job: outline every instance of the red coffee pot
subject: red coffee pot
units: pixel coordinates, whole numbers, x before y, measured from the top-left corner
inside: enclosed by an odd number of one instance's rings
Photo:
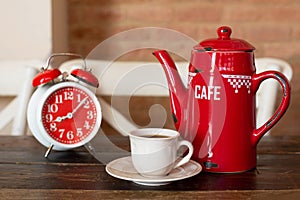
[[[215,172],[242,172],[256,167],[256,145],[264,134],[278,122],[288,108],[290,97],[290,86],[288,81],[284,75],[276,71],[266,71],[256,75],[253,50],[256,49],[247,42],[243,40],[230,38],[231,32],[231,28],[223,26],[218,29],[218,38],[205,40],[198,44],[192,49],[191,60],[189,66],[188,84],[187,89],[182,83],[173,60],[166,51],[160,50],[153,53],[163,66],[168,82],[170,94],[171,107],[176,129],[180,132],[183,137],[191,141],[194,146],[194,151],[193,158],[202,164],[204,171]],[[255,95],[261,83],[268,78],[273,78],[279,82],[283,93],[281,102],[276,112],[265,124],[260,127],[256,128],[256,119],[255,114],[256,106]]]

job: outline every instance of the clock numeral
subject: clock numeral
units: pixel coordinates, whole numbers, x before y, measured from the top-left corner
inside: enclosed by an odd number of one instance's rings
[[[59,137],[60,138],[62,139],[65,131],[65,129],[60,129],[58,130],[60,134]]]
[[[90,109],[88,112],[87,110],[87,119],[93,119],[94,115],[93,117],[93,113]]]
[[[62,95],[56,95],[55,98],[55,103],[58,104],[62,104],[63,103],[62,99]]]
[[[67,92],[64,92],[64,100],[73,100],[73,92],[71,91]]]
[[[59,94],[61,95],[56,95],[55,98],[55,103],[57,104],[61,104],[63,103],[63,99],[66,100],[73,100],[74,98],[74,93],[71,91],[67,92],[62,93],[65,95]]]
[[[48,113],[56,113],[58,111],[58,107],[57,104],[48,104]]]
[[[74,139],[74,135],[73,131],[68,131],[66,135],[67,139],[69,140],[73,140]]]
[[[89,109],[90,107],[90,102],[87,100],[85,100],[83,108],[84,106],[85,109]]]
[[[47,124],[48,123],[50,123],[53,119],[53,118],[52,114],[46,114],[45,116]]]
[[[78,137],[82,137],[83,135],[83,133],[82,128],[77,128],[77,135]]]
[[[66,138],[69,140],[73,140],[74,139],[74,135],[73,131],[68,131],[66,134]],[[59,137],[60,138],[62,139],[64,137],[65,129],[60,129],[58,130],[60,134]]]
[[[90,127],[88,120],[87,122],[86,120],[83,127],[87,129],[87,130],[91,128]]]
[[[56,123],[51,123],[50,126],[50,131],[55,132],[57,130]]]
[[[77,102],[81,102],[81,94],[77,94]]]

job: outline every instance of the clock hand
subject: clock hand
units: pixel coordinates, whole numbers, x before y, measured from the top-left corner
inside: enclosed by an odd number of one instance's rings
[[[60,122],[68,118],[69,119],[70,119],[74,116],[73,115],[70,111],[66,116],[61,116],[63,117],[58,116],[54,121],[55,122]]]
[[[70,119],[73,118],[73,114],[84,104],[88,97],[85,97],[76,107],[72,112],[67,113],[67,115],[61,117],[59,116],[53,121],[55,122],[60,122],[66,119]]]
[[[88,97],[85,97],[76,107],[72,112],[71,115],[72,113],[72,117],[74,113],[75,114],[80,107],[84,104]],[[69,112],[68,114],[70,114]]]
[[[61,122],[64,118],[59,116],[53,121],[56,122]]]
[[[64,117],[65,120],[66,118],[71,119],[73,116],[74,115],[70,112],[65,116]]]

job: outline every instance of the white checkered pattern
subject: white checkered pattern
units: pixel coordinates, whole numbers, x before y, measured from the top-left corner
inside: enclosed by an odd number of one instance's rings
[[[250,94],[251,80],[251,76],[239,75],[222,75],[223,77],[227,79],[228,83],[232,86],[235,91],[235,93],[238,93],[240,88],[243,86],[247,88],[248,94]]]

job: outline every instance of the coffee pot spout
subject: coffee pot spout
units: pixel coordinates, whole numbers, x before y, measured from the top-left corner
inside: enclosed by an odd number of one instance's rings
[[[188,96],[187,93],[187,89],[182,82],[181,78],[178,72],[175,64],[173,60],[167,51],[163,50],[157,50],[159,51],[154,51],[153,54],[158,60],[161,64],[164,70],[167,79],[170,95],[171,106],[173,117],[174,123],[175,121],[175,126],[178,127],[180,123],[181,116],[185,107]]]

